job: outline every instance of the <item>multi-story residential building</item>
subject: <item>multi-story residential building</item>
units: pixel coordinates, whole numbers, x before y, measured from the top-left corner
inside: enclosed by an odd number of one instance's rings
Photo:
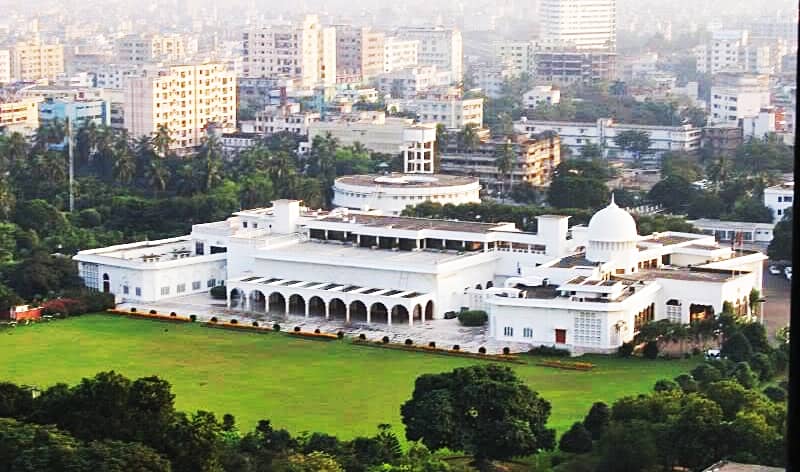
[[[64,52],[62,44],[49,44],[36,39],[31,41],[16,43],[13,48],[11,66],[12,78],[21,81],[33,81],[45,78],[53,79],[64,72]]]
[[[111,126],[110,104],[104,100],[80,100],[58,99],[48,98],[39,104],[39,118],[40,122],[45,123],[55,120],[65,123],[69,120],[74,129],[81,128],[89,123],[93,123],[98,126]]]
[[[591,143],[599,146],[607,157],[615,157],[625,160],[637,158],[630,150],[623,150],[615,142],[615,137],[625,131],[639,131],[647,133],[651,142],[649,151],[637,157],[644,161],[649,160],[657,160],[663,153],[672,151],[695,152],[700,149],[702,131],[688,124],[679,126],[654,126],[616,123],[610,118],[599,119],[594,123],[539,121],[529,120],[524,117],[520,120],[514,122],[514,130],[520,133],[527,133],[530,138],[545,132],[553,132],[560,136],[562,145],[571,149],[575,154],[579,154],[583,146]]]
[[[10,49],[0,49],[0,84],[8,83],[11,82],[11,57],[12,57]]]
[[[509,70],[510,74],[516,77],[523,73],[529,73],[532,68],[531,61],[533,57],[534,42],[530,41],[510,40],[496,41],[493,45],[493,50],[494,58],[497,64]]]
[[[323,27],[316,15],[307,15],[301,24],[275,24],[251,29],[243,34],[243,49],[244,53],[243,70],[245,77],[260,77],[276,79],[291,79],[301,87],[332,86],[336,84],[336,29],[332,27]]]
[[[420,44],[419,40],[402,39],[397,37],[386,36],[384,40],[384,72],[390,72],[418,65],[418,55]]]
[[[702,140],[702,148],[707,149],[715,155],[724,154],[731,156],[743,142],[743,130],[740,126],[722,125],[703,127]]]
[[[616,48],[616,0],[542,0],[540,5],[541,29],[540,38],[542,42],[564,46],[570,45],[580,50],[586,50],[614,52]]]
[[[91,72],[95,87],[106,89],[120,90],[124,89],[127,80],[131,78],[139,77],[143,74],[143,70],[142,66],[131,64],[108,64],[95,69]]]
[[[341,119],[334,121],[321,121],[311,122],[308,126],[309,131],[308,138],[309,147],[315,137],[329,133],[344,146],[351,145],[357,142],[374,152],[388,154],[393,156],[403,153],[417,154],[417,150],[427,150],[431,152],[425,155],[421,151],[419,158],[408,158],[407,162],[412,166],[421,165],[427,165],[429,169],[419,169],[420,173],[433,172],[433,162],[432,151],[436,139],[435,124],[415,124],[413,120],[404,118],[388,117],[382,112],[363,112],[355,119]]]
[[[709,124],[726,124],[740,127],[744,118],[757,116],[761,109],[770,105],[769,77],[765,75],[760,75],[740,73],[719,73],[714,76],[712,80],[711,94],[709,106]]]
[[[320,120],[320,113],[316,112],[301,111],[299,104],[295,103],[279,106],[268,106],[263,110],[256,113],[254,131],[259,134],[268,135],[284,132],[288,132],[303,136],[308,136],[310,124]]]
[[[582,83],[595,83],[609,81],[616,77],[616,53],[605,51],[583,51],[575,49],[552,48],[540,46],[535,49],[532,62],[533,66],[532,75],[541,81],[561,84]]]
[[[0,134],[9,134],[14,132],[18,132],[26,135],[34,133],[39,126],[38,99],[25,98],[4,100],[0,97]]]
[[[376,80],[376,84],[379,91],[385,95],[390,95],[394,98],[413,98],[418,94],[432,88],[446,86],[451,82],[451,74],[449,70],[441,71],[435,66],[416,66],[385,73],[379,75]]]
[[[419,65],[428,65],[435,66],[440,70],[446,70],[450,72],[450,82],[460,82],[463,78],[463,46],[461,32],[457,29],[449,29],[438,27],[405,27],[398,29],[397,34],[400,38],[419,41],[418,61]]]
[[[764,205],[772,211],[773,215],[773,222],[776,223],[784,217],[788,209],[792,208],[794,201],[794,182],[792,181],[764,189]]]
[[[472,77],[473,84],[483,92],[488,98],[495,99],[502,96],[504,84],[513,77],[512,71],[505,66],[497,65],[490,66],[483,65],[470,68],[470,73]]]
[[[117,40],[115,44],[115,52],[117,61],[128,64],[143,64],[156,61],[163,61],[170,62],[187,60],[190,48],[188,38],[179,34],[148,34],[144,35],[127,35]]]
[[[336,67],[337,83],[343,83],[364,82],[383,72],[385,63],[384,56],[385,51],[384,42],[384,33],[371,30],[370,28],[359,28],[348,25],[335,26],[336,32]]]
[[[206,63],[195,65],[174,66],[154,72],[148,70],[143,77],[129,80],[125,88],[124,109],[124,120],[125,126],[132,137],[154,134],[161,125],[166,126],[173,140],[172,149],[186,149],[201,145],[205,137],[208,125],[212,124],[222,132],[232,132],[236,130],[237,103],[235,74],[226,70],[221,63]]]
[[[748,32],[745,30],[719,30],[712,33],[712,37],[707,44],[699,46],[695,49],[695,54],[697,61],[697,72],[714,74],[727,71],[736,71],[740,70],[740,52],[742,48],[748,44]]]
[[[535,87],[527,92],[523,96],[523,107],[529,109],[533,109],[541,105],[555,105],[560,103],[560,89],[551,85],[541,85]]]
[[[416,98],[408,100],[404,103],[404,109],[416,113],[419,121],[425,123],[435,123],[444,125],[446,129],[455,130],[462,129],[468,124],[474,125],[478,128],[483,127],[483,98],[466,98],[458,91],[451,90],[444,93],[428,93]]]
[[[554,171],[561,161],[560,150],[560,138],[556,135],[542,135],[531,137],[524,135],[517,135],[512,139],[499,138],[482,141],[473,151],[467,151],[451,145],[441,151],[441,171],[447,174],[476,176],[485,187],[498,190],[501,186],[508,190],[508,185],[529,185],[540,187],[549,185]],[[511,180],[498,169],[497,162],[498,156],[506,145],[511,146],[515,157],[513,169],[510,174]]]

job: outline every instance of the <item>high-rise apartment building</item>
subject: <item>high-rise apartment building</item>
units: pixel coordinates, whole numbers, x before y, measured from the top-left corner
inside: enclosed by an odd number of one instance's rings
[[[336,74],[338,83],[349,83],[366,81],[384,71],[384,33],[365,28],[354,27],[350,25],[340,25],[336,27]]]
[[[301,87],[331,86],[336,84],[336,29],[332,27],[323,27],[316,15],[307,15],[301,24],[277,24],[254,28],[243,34],[243,73],[245,77],[255,78],[292,79]]]
[[[718,30],[713,33],[712,38],[705,44],[694,49],[697,62],[697,71],[703,73],[716,74],[722,72],[743,72],[759,74],[773,74],[780,68],[780,60],[786,48],[785,41],[760,39],[753,40],[747,30]]]
[[[419,65],[434,65],[440,70],[449,70],[451,74],[451,82],[458,82],[463,81],[463,45],[461,32],[457,29],[450,29],[437,26],[435,27],[402,27],[397,32],[397,36],[403,39],[419,41],[418,60]]]
[[[540,8],[541,26],[540,41],[548,43],[573,46],[579,50],[610,51],[616,51],[616,0],[541,0]]]
[[[386,37],[384,40],[384,72],[390,72],[418,65],[418,55],[420,44],[419,40],[406,40],[395,37]]]
[[[115,51],[118,62],[140,64],[156,61],[181,61],[187,58],[189,49],[187,37],[177,34],[150,34],[146,35],[128,35],[117,40],[115,44]]]
[[[709,125],[722,125],[741,126],[744,119],[757,116],[762,109],[770,105],[769,77],[765,75],[725,73],[720,73],[713,77],[709,107]]]
[[[60,74],[64,73],[64,58],[63,45],[59,44],[48,44],[37,39],[30,41],[17,43],[14,47],[11,58],[11,74],[13,79],[24,81],[33,81],[44,78],[54,78]]]
[[[234,132],[236,128],[236,78],[234,73],[227,71],[224,65],[219,63],[206,63],[197,65],[174,66],[155,71],[146,71],[143,77],[129,79],[126,84],[124,98],[124,125],[132,137],[154,134],[161,124],[169,129],[173,141],[172,145],[173,149],[184,149],[201,145],[206,134],[207,127],[211,124],[223,132]]]
[[[496,63],[509,71],[512,75],[517,76],[523,73],[529,73],[531,69],[531,61],[533,57],[533,50],[534,44],[532,41],[514,40],[502,40],[493,43],[493,50]]]
[[[7,83],[11,81],[11,51],[7,49],[0,49],[0,84]]]

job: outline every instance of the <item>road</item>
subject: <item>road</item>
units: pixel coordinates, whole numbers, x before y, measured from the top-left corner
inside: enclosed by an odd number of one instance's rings
[[[776,331],[789,323],[790,315],[791,283],[782,275],[773,275],[768,272],[765,264],[764,277],[764,296],[767,300],[764,304],[764,318],[768,333],[772,338]]]

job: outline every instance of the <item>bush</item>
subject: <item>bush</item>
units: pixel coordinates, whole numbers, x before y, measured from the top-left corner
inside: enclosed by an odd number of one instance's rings
[[[281,331],[281,326],[279,324],[275,323],[272,328],[273,328],[273,330],[277,332]]]
[[[575,422],[569,430],[563,434],[559,442],[559,449],[564,452],[580,454],[587,453],[592,450],[592,436],[590,433],[581,422]]]
[[[505,355],[509,355],[510,353],[510,348],[506,347],[505,346],[502,350],[503,354]]]
[[[319,328],[318,328],[314,330],[315,335],[316,334],[320,334],[321,332]]]
[[[255,327],[259,327],[259,323],[257,321],[253,321],[251,324],[251,326]]]
[[[747,362],[738,362],[733,371],[732,375],[737,382],[747,389],[751,389],[755,387],[758,382],[757,375],[752,370]]]
[[[359,340],[366,340],[366,335],[364,333],[360,333],[358,337]]]
[[[428,347],[432,348],[436,348],[436,343],[432,341],[428,343]]]
[[[236,319],[231,319],[229,322],[229,323],[234,325],[238,324],[238,320]]]
[[[654,391],[659,392],[676,391],[681,389],[677,382],[671,380],[665,379],[661,379],[656,382],[654,386]]]
[[[529,350],[529,354],[536,355],[555,357],[567,357],[570,355],[570,351],[566,349],[563,349],[551,346],[540,345],[542,346],[535,347]]]
[[[70,298],[58,298],[42,303],[42,315],[57,316],[55,315],[68,316],[73,316],[83,314],[87,312],[87,307],[81,300]]]
[[[295,326],[293,329],[294,332],[300,332],[301,330],[302,329],[298,326]]]
[[[590,409],[583,421],[585,428],[590,432],[593,439],[600,439],[603,435],[610,424],[611,416],[610,408],[603,402],[595,402]]]
[[[154,315],[158,314],[157,313],[157,311],[153,309],[151,309],[150,311],[149,309],[149,314]]]
[[[459,322],[464,326],[476,327],[479,326],[484,326],[488,320],[488,316],[485,311],[477,310],[468,310],[460,313],[458,315]]]
[[[382,343],[384,344],[388,344],[390,341],[389,337],[388,336],[384,336],[382,339]]]
[[[413,345],[413,340],[409,339],[406,339],[405,341],[405,345]]]
[[[137,311],[138,310],[134,307],[133,307],[128,310],[132,313],[136,313]]]
[[[630,357],[633,353],[634,347],[633,343],[629,342],[626,342],[621,345],[618,349],[618,355],[621,357],[626,357],[624,358]]]
[[[752,347],[748,339],[741,333],[736,333],[722,343],[721,355],[730,359],[735,362],[740,362],[749,360],[753,353]]]
[[[197,319],[197,315],[193,314],[192,313],[189,317],[189,318],[191,322],[195,322]]]
[[[211,317],[210,322],[213,323],[217,323],[218,321],[217,317]]]
[[[775,375],[775,371],[772,357],[762,352],[758,352],[749,361],[750,366],[758,376],[760,381],[764,382],[770,380]]]
[[[460,346],[457,344],[452,347],[453,352],[454,351],[460,351]]]
[[[215,299],[227,299],[227,290],[225,285],[219,285],[211,288],[209,291],[210,296]]]
[[[706,385],[721,380],[722,376],[720,371],[716,368],[708,363],[704,363],[699,365],[690,371],[690,373],[695,380],[702,385]]]
[[[679,386],[684,393],[693,393],[698,391],[698,384],[696,380],[692,378],[689,374],[682,374],[674,378],[674,380]]]
[[[486,354],[486,349],[485,347],[481,347],[478,349],[478,353],[482,354]]]
[[[176,317],[177,315],[177,313],[173,311],[173,312],[170,313],[171,318],[172,317]]]
[[[645,358],[652,359],[657,359],[659,352],[658,345],[657,341],[650,341],[645,344],[643,350],[643,354]]]
[[[763,391],[764,395],[772,401],[775,402],[783,402],[788,398],[787,391],[782,388],[774,386],[767,386]]]
[[[337,336],[339,339],[343,339],[345,334],[343,331],[339,331],[337,332]]]

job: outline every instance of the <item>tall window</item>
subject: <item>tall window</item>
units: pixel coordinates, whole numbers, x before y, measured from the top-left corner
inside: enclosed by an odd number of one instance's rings
[[[574,343],[581,345],[599,345],[601,342],[601,332],[602,322],[596,313],[582,312],[576,315],[574,321]]]
[[[533,329],[531,328],[524,328],[523,331],[523,337],[526,338],[532,338],[533,336]]]
[[[168,287],[161,287],[161,288],[160,292],[162,296],[166,296],[170,294],[170,287],[166,286]]]
[[[504,327],[504,336],[511,337],[513,336],[513,327]]]

